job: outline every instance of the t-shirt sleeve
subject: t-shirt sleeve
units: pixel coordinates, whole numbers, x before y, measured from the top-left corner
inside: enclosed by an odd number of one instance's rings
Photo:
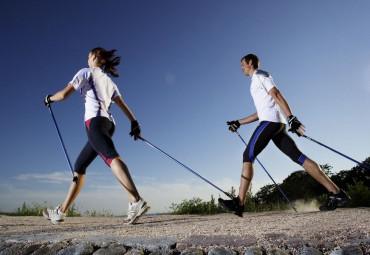
[[[115,86],[117,85],[113,83],[113,90],[112,99],[113,99],[118,96],[122,96],[121,95],[117,86]]]
[[[273,87],[277,87],[276,86],[273,81],[271,77],[268,77],[264,79],[263,85],[264,85],[267,92],[270,91]]]
[[[81,89],[88,81],[89,78],[91,74],[90,70],[87,68],[83,68],[85,69],[82,69],[78,72],[77,73],[73,78],[70,83],[73,87],[77,90]]]

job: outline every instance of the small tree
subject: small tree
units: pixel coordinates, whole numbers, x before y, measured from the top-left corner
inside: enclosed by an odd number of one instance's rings
[[[350,185],[349,184],[347,193],[351,198],[351,199],[348,203],[349,208],[350,207],[369,207],[370,205],[370,192],[369,187],[365,186],[363,181],[354,181],[354,185]]]

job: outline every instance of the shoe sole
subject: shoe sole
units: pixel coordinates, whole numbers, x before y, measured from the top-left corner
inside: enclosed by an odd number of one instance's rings
[[[139,218],[148,212],[150,208],[150,207],[145,201],[145,206],[146,207],[142,208],[141,209],[137,215],[132,219],[131,220],[131,221],[127,223],[125,223],[129,225],[134,224],[139,220]]]
[[[64,218],[63,220],[59,220],[55,221],[56,220],[51,220],[51,223],[55,225],[59,225],[64,222]]]

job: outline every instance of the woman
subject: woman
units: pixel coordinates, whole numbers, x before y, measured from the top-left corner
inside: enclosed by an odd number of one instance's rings
[[[120,63],[121,58],[115,55],[115,50],[108,51],[99,47],[92,50],[88,56],[88,68],[81,69],[64,89],[51,96],[47,95],[44,101],[45,105],[49,106],[52,102],[65,100],[77,90],[79,90],[83,97],[85,102],[85,122],[88,141],[76,161],[74,169],[74,178],[70,186],[69,191],[65,200],[62,204],[54,209],[45,209],[43,213],[46,218],[50,219],[53,224],[59,224],[64,221],[65,214],[79,193],[84,183],[86,169],[95,158],[100,155],[113,172],[126,191],[130,201],[127,217],[124,222],[128,224],[133,224],[151,208],[146,201],[141,198],[130,175],[128,168],[120,157],[115,148],[111,138],[114,132],[115,124],[113,117],[110,112],[110,106],[114,101],[131,122],[131,130],[130,134],[136,141],[140,136],[140,126],[133,114],[122,98],[116,85],[110,77],[117,77],[116,68]]]

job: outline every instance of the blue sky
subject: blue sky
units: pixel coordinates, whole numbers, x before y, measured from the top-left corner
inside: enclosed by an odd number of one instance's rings
[[[226,121],[242,118],[256,112],[249,92],[250,78],[242,75],[240,57],[253,52],[261,58],[261,69],[271,72],[276,84],[288,101],[294,113],[306,126],[306,134],[360,161],[369,156],[370,126],[370,35],[368,31],[370,2],[333,0],[325,1],[221,1],[217,0],[187,1],[31,1],[2,1],[0,5],[1,48],[2,54],[0,108],[3,121],[0,127],[0,211],[12,211],[23,203],[47,201],[51,206],[61,203],[66,195],[71,177],[50,114],[42,102],[45,95],[63,89],[79,69],[87,66],[87,54],[93,48],[99,46],[109,49],[116,49],[123,60],[118,70],[121,76],[115,80],[123,97],[142,126],[142,136],[223,189],[228,191],[231,186],[238,187],[244,146],[238,137],[227,130]],[[117,107],[112,107],[117,125],[114,140],[118,151],[127,164],[142,196],[152,205],[152,212],[166,212],[171,204],[195,197],[209,200],[212,194],[218,198],[219,192],[141,141],[135,142],[129,135],[130,123]],[[88,169],[85,184],[76,202],[83,209],[109,210],[118,216],[126,213],[128,199],[118,182],[102,160],[98,157]],[[76,93],[66,101],[52,104],[70,159],[74,162],[87,139],[83,125],[83,103],[80,94]],[[276,181],[280,182],[292,172],[302,168],[292,162],[271,143],[258,157]],[[354,163],[296,135],[294,139],[301,150],[320,164],[330,163],[334,172],[353,167]],[[253,186],[255,190],[271,181],[257,164]],[[248,141],[258,122],[240,128],[240,134]]]

